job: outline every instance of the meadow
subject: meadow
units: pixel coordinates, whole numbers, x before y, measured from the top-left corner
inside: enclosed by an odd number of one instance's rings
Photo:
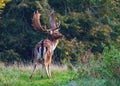
[[[93,63],[92,64],[91,62],[89,67],[85,66],[80,66],[79,70],[73,69],[72,70],[63,66],[64,67],[53,66],[51,66],[55,68],[52,68],[52,76],[49,80],[46,75],[45,75],[43,79],[40,78],[40,70],[38,67],[34,74],[32,78],[33,79],[29,79],[29,77],[31,73],[32,69],[31,71],[32,66],[28,66],[20,67],[18,68],[16,65],[12,66],[5,67],[5,66],[0,67],[0,86],[120,86],[120,80],[119,76],[114,77],[114,76],[107,74],[109,71],[107,73],[107,70],[102,70]]]
[[[16,68],[18,67],[14,65],[15,66],[4,67],[3,65],[0,69],[0,86],[58,86],[58,84],[64,85],[70,81],[72,76],[72,74],[73,72],[68,71],[63,67],[64,68],[58,67],[60,68],[56,67],[57,69],[54,70],[53,68],[54,71],[52,71],[52,78],[50,79],[48,79],[46,75],[45,75],[43,79],[40,78],[40,70],[38,67],[34,74],[32,78],[33,79],[29,79],[29,77],[31,73],[32,69],[31,70],[32,66],[31,67],[29,66]]]
[[[40,78],[40,74],[41,66],[37,66],[37,68],[32,78],[33,79],[29,79],[29,77],[32,71],[32,65],[20,65],[19,67],[16,65],[11,65],[5,66],[4,64],[0,64],[0,86],[120,86],[120,54],[119,50],[114,47],[112,47],[110,51],[108,48],[105,49],[103,54],[102,55],[102,60],[99,55],[97,60],[95,55],[91,55],[91,58],[85,63],[84,64],[80,62],[76,63],[76,65],[74,66],[70,63],[66,63],[68,64],[59,66],[57,65],[51,65],[52,75],[52,76],[49,80],[46,75],[46,73],[43,79]]]

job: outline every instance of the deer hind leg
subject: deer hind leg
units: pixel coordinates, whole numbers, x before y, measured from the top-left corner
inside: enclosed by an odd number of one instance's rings
[[[31,79],[34,72],[36,68],[37,64],[37,62],[36,62],[33,67],[33,69],[32,73],[29,78]]]
[[[33,69],[31,76],[30,74],[30,79],[31,79],[34,72],[36,68],[38,61],[41,57],[41,48],[40,46],[38,52],[37,49],[35,49],[36,53],[34,54],[35,56]]]
[[[45,77],[44,76],[45,66],[43,62],[42,63],[41,74],[41,78]]]
[[[48,63],[46,63],[46,62],[48,58],[47,53],[47,49],[48,48],[44,47],[43,52],[43,56],[44,62],[43,60],[43,65],[45,68],[48,78],[49,78],[49,74],[48,67]]]

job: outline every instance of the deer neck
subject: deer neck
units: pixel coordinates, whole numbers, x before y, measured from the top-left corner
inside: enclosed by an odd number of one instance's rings
[[[57,46],[59,41],[57,40],[59,39],[54,39],[50,37],[47,38],[51,41],[52,49],[54,51],[56,47]]]
[[[52,49],[55,50],[56,46],[57,46],[59,41],[57,40],[53,41],[52,42]]]

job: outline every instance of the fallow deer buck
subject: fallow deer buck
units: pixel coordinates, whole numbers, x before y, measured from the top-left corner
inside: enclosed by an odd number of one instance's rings
[[[42,65],[42,73],[41,78],[43,78],[44,72],[44,68],[45,68],[47,75],[48,79],[49,78],[51,77],[50,66],[52,58],[53,53],[55,49],[58,44],[59,39],[63,37],[63,36],[59,31],[59,26],[61,25],[55,22],[54,14],[54,10],[53,9],[50,13],[50,19],[49,17],[50,27],[51,25],[50,29],[46,29],[46,26],[42,26],[39,19],[40,19],[40,16],[41,14],[37,12],[34,12],[33,19],[32,18],[33,26],[36,30],[47,32],[49,33],[48,37],[46,39],[42,40],[36,44],[34,51],[34,64],[32,73],[30,77],[31,79],[32,77],[32,76],[36,68],[36,65],[40,62]]]

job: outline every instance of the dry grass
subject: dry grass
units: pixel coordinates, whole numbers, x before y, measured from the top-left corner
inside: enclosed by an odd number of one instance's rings
[[[20,65],[16,64],[11,64],[7,65],[3,62],[0,62],[0,68],[5,67],[9,68],[13,68],[25,71],[32,71],[33,69],[33,64],[29,64],[23,65],[25,64],[18,64]],[[58,72],[63,71],[67,71],[68,70],[67,65],[58,66],[60,65],[58,65],[52,64],[50,65],[51,71],[60,71]],[[41,70],[42,69],[42,65],[40,63],[38,66],[37,64],[36,70]]]

